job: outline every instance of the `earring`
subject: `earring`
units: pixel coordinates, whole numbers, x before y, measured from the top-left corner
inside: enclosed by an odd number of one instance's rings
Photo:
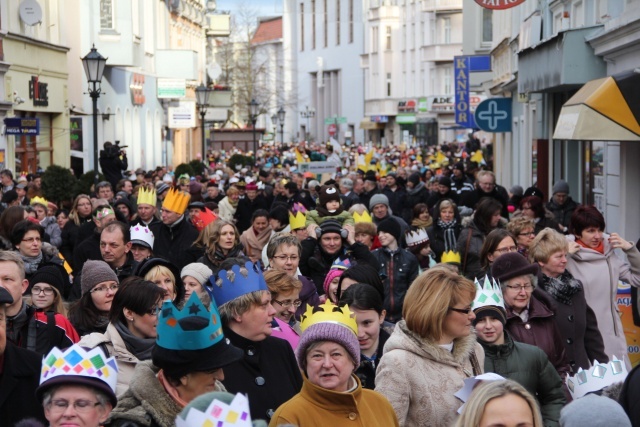
[[[131,322],[133,322],[133,320],[135,319],[131,318],[126,319]]]

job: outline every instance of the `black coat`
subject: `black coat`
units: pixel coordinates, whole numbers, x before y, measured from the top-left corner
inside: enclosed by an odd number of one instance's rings
[[[269,337],[262,341],[257,342],[249,340],[235,333],[228,328],[224,328],[224,333],[233,345],[241,349],[244,354],[242,359],[224,367],[225,379],[223,383],[228,392],[235,394],[239,392],[248,395],[252,419],[270,420],[272,415],[279,406],[293,397],[302,389],[302,378],[292,349],[288,342],[279,338]]]
[[[501,212],[501,216],[504,218],[509,218],[508,205],[508,195],[506,196],[499,191],[497,186],[490,192],[484,192],[482,189],[478,188],[473,191],[465,192],[461,195],[460,202],[461,205],[474,209],[481,199],[487,197],[493,198],[501,203],[502,207]]]
[[[396,215],[400,215],[404,206],[406,195],[406,190],[402,187],[398,186],[394,192],[390,187],[386,186],[382,189],[382,193],[388,198],[389,202],[389,206]],[[369,209],[368,205],[366,209]]]
[[[203,252],[200,248],[193,246],[194,241],[197,239],[199,234],[197,230],[185,216],[178,224],[173,227],[169,227],[162,223],[152,224],[150,228],[153,233],[155,238],[153,251],[154,256],[163,258],[170,261],[180,270],[189,263],[196,262]]]
[[[373,196],[373,195],[378,194],[381,192],[376,188],[368,192],[364,191],[358,196],[360,201],[359,202],[359,203],[364,204],[367,209],[367,210],[371,211],[370,205],[370,201]]]
[[[390,336],[388,332],[381,327],[378,346],[376,352],[375,359],[369,360],[363,355],[360,356],[360,363],[355,372],[356,376],[360,379],[363,388],[374,390],[375,388],[375,375],[377,366],[383,354],[384,345]]]
[[[361,202],[358,196],[355,192],[351,191],[350,191],[348,195],[343,195],[343,193],[340,197],[342,201],[342,205],[343,209],[348,211],[350,207]],[[368,205],[366,209],[369,209]]]
[[[39,384],[42,357],[36,353],[16,346],[7,341],[4,357],[2,373],[0,377],[0,426],[14,426],[17,422],[26,418],[35,418],[48,425],[41,402],[36,398],[35,391]]]
[[[404,201],[404,205],[401,213],[393,211],[397,215],[401,214],[403,219],[408,223],[411,223],[413,215],[413,209],[418,203],[422,203],[427,204],[430,195],[429,191],[422,182],[418,184],[420,188],[414,187],[414,189],[408,189]]]
[[[640,427],[640,399],[637,398],[640,396],[640,365],[638,365],[629,372],[624,382],[619,398],[619,402],[625,411],[629,418],[633,427]]]
[[[128,161],[125,154],[121,160],[118,152],[115,150],[109,150],[109,152],[105,152],[105,150],[101,150],[100,154],[99,163],[106,180],[110,182],[114,191],[119,180],[123,178],[122,172],[128,168]]]
[[[419,264],[417,258],[412,253],[405,249],[399,248],[393,254],[385,248],[380,248],[373,251],[372,254],[378,262],[377,269],[383,281],[384,289],[384,308],[386,311],[386,320],[395,323],[402,319],[402,309],[405,296],[408,289],[419,273]]]
[[[240,199],[234,216],[236,220],[236,226],[240,234],[241,234],[251,226],[251,220],[253,213],[260,209],[268,210],[267,202],[263,195],[258,195],[253,201],[246,197]]]

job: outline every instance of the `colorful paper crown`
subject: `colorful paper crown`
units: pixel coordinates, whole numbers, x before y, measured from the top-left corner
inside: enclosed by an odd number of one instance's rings
[[[192,222],[198,231],[202,231],[206,226],[217,219],[219,217],[213,212],[205,207],[205,211],[196,213],[191,216]]]
[[[405,234],[405,239],[407,246],[412,246],[421,244],[429,241],[428,234],[424,228],[421,228],[414,231],[410,231]]]
[[[355,224],[356,223],[372,223],[373,221],[368,211],[364,210],[362,214],[357,213],[359,212],[354,212],[352,216],[353,216]]]
[[[181,191],[176,188],[170,189],[165,198],[162,207],[170,211],[180,214],[184,213],[189,203],[190,199],[190,194],[187,192]]]
[[[500,287],[496,282],[496,281],[485,276],[482,284],[475,278],[476,295],[472,305],[474,311],[483,307],[489,306],[498,307],[505,309],[503,294]]]
[[[212,346],[224,338],[220,316],[216,304],[212,302],[208,311],[202,303],[195,292],[193,292],[181,311],[170,300],[164,301],[157,327],[157,336],[156,345],[169,350],[201,350]]]
[[[292,209],[291,209],[294,214],[299,212],[305,214],[307,213],[307,209],[306,208],[303,204],[299,202],[294,202],[296,203],[293,203]]]
[[[452,264],[456,264],[460,265],[461,263],[461,257],[459,253],[451,250],[447,252],[442,253],[441,262],[444,263]]]
[[[618,360],[615,354],[609,363],[599,363],[596,359],[593,363],[592,367],[587,371],[580,368],[574,377],[567,376],[565,382],[574,400],[582,397],[588,393],[597,391],[612,384],[619,382],[624,381],[628,373],[624,361]]]
[[[349,259],[345,257],[344,261],[339,258],[333,262],[333,263],[330,268],[332,270],[346,270],[351,267],[351,263]]]
[[[135,225],[130,228],[131,240],[133,244],[145,244],[150,248],[148,249],[153,249],[154,241],[154,237],[153,233],[147,226],[143,225]]]
[[[349,328],[357,337],[358,329],[354,314],[349,308],[347,304],[340,306],[335,305],[327,299],[324,304],[317,306],[314,312],[314,306],[308,305],[307,309],[301,317],[300,327],[302,332],[313,325],[321,323],[331,323],[340,325]]]
[[[304,228],[306,224],[306,216],[304,213],[297,211],[295,215],[291,212],[289,212],[289,221],[290,229],[292,230],[296,230],[302,228]]]
[[[157,197],[156,190],[154,189],[149,190],[144,187],[141,187],[138,192],[137,203],[138,205],[143,204],[147,204],[155,207],[157,203]]]
[[[115,214],[114,210],[110,207],[105,207],[95,212],[94,217],[95,218],[99,220],[100,220],[110,215],[115,215]]]
[[[37,196],[35,197],[33,197],[30,201],[30,205],[33,206],[37,204],[39,204],[45,207],[45,209],[48,205],[48,201],[45,198]]]
[[[235,265],[229,270],[222,270],[216,275],[211,276],[210,281],[210,288],[216,303],[220,306],[236,298],[255,291],[269,291],[264,278],[258,266],[249,261],[245,263],[246,276],[242,274],[240,265]]]
[[[252,427],[248,398],[244,395],[238,392],[229,405],[217,399],[213,399],[205,411],[202,412],[194,407],[190,408],[185,419],[180,416],[176,417],[175,423],[176,427]]]
[[[114,357],[107,358],[102,351],[99,346],[92,349],[86,350],[82,347],[76,344],[63,351],[55,347],[43,358],[40,380],[40,386],[56,378],[65,377],[85,377],[104,382],[115,394],[117,381],[118,367]]]

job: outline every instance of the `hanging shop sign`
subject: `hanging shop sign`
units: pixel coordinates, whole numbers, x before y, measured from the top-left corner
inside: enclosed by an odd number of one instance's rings
[[[511,8],[522,4],[526,0],[474,0],[477,4],[484,8],[496,10],[502,10]]]
[[[28,89],[29,96],[34,106],[48,106],[48,83],[40,82],[38,76],[32,76],[29,82],[29,91]]]
[[[454,56],[455,97],[455,120],[458,125],[468,128],[476,128],[474,117],[471,111],[470,100],[470,73],[475,72],[486,72],[491,71],[491,57],[487,55],[478,55],[474,56]]]
[[[5,130],[5,134],[10,135],[39,135],[39,118],[28,117],[30,118],[4,118]]]
[[[146,99],[144,94],[144,90],[145,76],[139,73],[132,73],[130,81],[130,91],[133,105],[143,105]]]

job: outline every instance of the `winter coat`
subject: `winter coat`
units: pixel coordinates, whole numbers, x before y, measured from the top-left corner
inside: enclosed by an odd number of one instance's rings
[[[305,375],[301,392],[280,406],[271,420],[269,426],[292,425],[310,427],[320,427],[331,426],[335,427],[350,426],[358,426],[362,427],[381,426],[388,427],[399,426],[392,405],[380,394],[362,387],[357,377],[352,374],[352,379],[357,382],[357,387],[354,391],[346,392],[338,392],[326,389],[311,383]]]
[[[301,315],[304,314],[307,309],[307,305],[314,307],[320,306],[320,298],[317,291],[315,284],[312,280],[302,275],[298,275],[298,279],[302,283],[302,287],[299,294],[299,298],[302,303],[301,304],[296,311],[295,315],[297,319],[300,319]]]
[[[380,248],[371,252],[377,261],[377,269],[379,274],[383,280],[384,290],[384,308],[386,311],[386,320],[395,323],[399,321],[402,317],[402,309],[405,296],[408,289],[418,275],[420,266],[416,257],[412,253],[405,249],[400,248],[392,252],[385,248]]]
[[[2,375],[0,375],[0,426],[13,426],[18,422],[26,418],[34,418],[48,426],[48,422],[45,417],[41,401],[35,396],[35,391],[39,384],[41,371],[42,355],[16,346],[7,341],[4,353],[4,360],[0,362],[2,369]]]
[[[528,322],[523,322],[521,318],[514,312],[510,306],[506,305],[507,319],[507,323],[505,327],[514,340],[536,346],[544,351],[556,370],[563,380],[570,371],[564,343],[555,320],[555,313],[553,310],[554,305],[550,296],[544,293],[532,293],[529,304],[528,315]]]
[[[491,192],[485,192],[481,189],[477,188],[473,191],[463,192],[461,195],[460,204],[475,210],[477,204],[484,198],[487,197],[493,198],[502,204],[501,216],[504,218],[509,218],[509,213],[507,208],[508,204],[508,195],[503,193],[497,185]]]
[[[374,390],[375,385],[376,368],[384,352],[384,346],[391,335],[382,327],[381,328],[375,358],[371,359],[367,358],[361,353],[359,366],[356,369],[355,374],[360,381],[363,388]]]
[[[354,225],[355,223],[352,214],[345,210],[336,215],[326,216],[320,216],[317,210],[312,210],[307,212],[305,226],[308,226],[312,224],[319,226],[326,220],[334,220],[339,222],[342,226],[347,225]]]
[[[445,251],[445,230],[438,225],[438,221],[440,218],[440,214],[439,203],[434,207],[433,216],[433,225],[427,228],[427,232],[429,239],[429,245],[435,257],[436,262],[440,263],[442,255]],[[461,219],[457,209],[454,212],[454,217],[457,223],[453,228],[455,237],[457,243],[461,230]],[[457,250],[454,246],[451,250]]]
[[[100,150],[99,164],[105,179],[111,183],[113,189],[115,189],[118,182],[123,178],[122,172],[128,168],[128,160],[126,154],[120,157],[120,154],[114,146],[109,151]]]
[[[268,210],[267,200],[261,195],[257,195],[253,201],[246,196],[240,199],[237,206],[234,216],[236,220],[236,227],[241,235],[246,230],[250,228],[252,215],[258,210],[261,209]]]
[[[302,386],[302,378],[292,348],[287,341],[273,337],[268,337],[261,341],[251,341],[237,334],[228,328],[224,328],[224,334],[231,343],[243,351],[243,358],[224,367],[225,378],[223,384],[229,392],[234,394],[239,392],[248,395],[252,419],[260,419],[269,420],[277,408],[297,394]]]
[[[609,356],[605,353],[603,337],[598,327],[597,317],[586,301],[584,291],[580,282],[573,278],[570,279],[580,286],[581,290],[572,295],[568,305],[546,293],[545,279],[540,272],[538,280],[538,287],[534,290],[534,294],[544,293],[555,302],[555,319],[564,342],[568,361],[571,368],[574,373],[580,368],[588,370],[594,360],[603,363],[609,362]]]
[[[111,413],[105,425],[109,427],[174,427],[176,417],[184,408],[168,394],[156,376],[159,370],[151,361],[139,362],[134,370],[128,390],[118,398],[118,404]],[[226,391],[224,386],[217,380],[213,391]]]
[[[384,347],[384,353],[377,369],[375,390],[386,396],[396,412],[400,426],[415,427],[413,426],[450,427],[458,417],[457,411],[464,403],[453,395],[463,387],[464,379],[483,373],[484,359],[484,351],[476,341],[475,333],[455,340],[452,352],[440,347],[437,342],[423,338],[408,329],[403,319],[397,325]]]
[[[618,283],[619,279],[635,287],[640,287],[640,253],[635,246],[624,252],[628,261],[624,261],[615,254],[608,241],[609,235],[603,234],[604,255],[592,249],[581,247],[578,252],[567,257],[567,268],[576,279],[580,280],[583,285],[586,302],[593,310],[596,316],[598,327],[602,335],[606,354],[610,357],[614,355],[620,359],[625,358],[628,371],[631,367],[627,354],[627,344],[618,308],[616,303],[617,297]],[[574,241],[576,236],[568,235],[567,240]]]
[[[545,217],[538,219],[535,223],[534,227],[534,231],[537,235],[541,231],[546,228],[550,228],[558,232],[562,233],[562,228],[554,218],[550,212],[547,212]]]
[[[382,189],[381,193],[388,197],[389,202],[389,206],[394,212],[401,213],[405,204],[405,200],[407,192],[404,187],[398,186],[394,192],[390,187],[386,186]],[[369,209],[368,205],[366,209]]]
[[[220,265],[225,259],[230,258],[235,258],[237,257],[246,258],[245,254],[244,254],[242,245],[238,244],[225,255],[216,245],[216,250],[213,256],[206,251],[196,262],[203,263],[212,270],[214,276],[218,274],[220,268]]]
[[[561,379],[543,351],[537,347],[514,341],[505,330],[504,335],[504,344],[498,345],[488,344],[478,339],[484,350],[485,354],[484,371],[496,373],[506,378],[517,382],[536,398],[539,404],[545,427],[558,426],[560,412],[565,403],[565,399]]]
[[[427,204],[429,210],[432,211],[436,204],[443,200],[448,199],[453,201],[457,206],[459,199],[458,194],[451,188],[446,194],[442,194],[438,191],[433,191],[430,195]]]
[[[108,352],[107,357],[115,356],[118,367],[118,372],[116,390],[116,395],[119,396],[128,390],[130,381],[134,374],[135,367],[141,361],[126,348],[124,341],[113,324],[109,323],[104,334],[98,333],[92,333],[83,337],[79,343],[80,347],[93,348],[100,346],[104,350],[103,345]]]
[[[430,194],[429,190],[426,187],[422,181],[417,186],[411,189],[407,189],[403,207],[401,215],[405,222],[410,223],[413,216],[413,209],[417,204],[422,203],[427,204]]]
[[[59,252],[57,248],[47,243],[43,243],[41,248],[42,258],[40,262],[37,267],[39,269],[45,266],[53,266],[58,268],[63,278],[66,278],[65,284],[68,284],[66,289],[64,291],[66,294],[69,290],[70,286],[68,279],[69,275],[66,271],[63,266],[64,262],[59,256]],[[36,272],[28,273],[25,272],[25,278],[29,280]],[[29,293],[32,286],[30,285],[25,294]],[[21,254],[17,252],[19,255]]]
[[[55,217],[47,216],[39,224],[44,228],[45,232],[49,237],[49,243],[59,249],[62,243],[61,230],[59,226]]]
[[[360,199],[356,193],[352,191],[351,191],[346,195],[341,195],[340,197],[342,201],[342,205],[343,209],[347,210],[354,205],[360,203]],[[368,210],[368,205],[367,208]]]
[[[558,205],[552,198],[546,205],[546,207],[554,216],[555,221],[563,226],[568,227],[570,222],[571,217],[576,208],[580,205],[568,196],[566,202],[562,205]]]
[[[472,280],[481,275],[483,271],[480,257],[480,253],[486,236],[477,226],[473,220],[473,216],[462,219],[462,229],[458,237],[456,251],[461,255],[461,270],[464,276]]]
[[[218,217],[222,219],[227,221],[234,222],[234,218],[236,211],[237,207],[233,207],[230,202],[227,195],[218,204],[219,209],[218,210]]]
[[[153,251],[154,256],[163,258],[170,261],[180,270],[186,265],[196,261],[202,254],[202,250],[193,244],[200,234],[185,216],[177,224],[175,223],[170,226],[160,223],[150,226],[155,238]]]

